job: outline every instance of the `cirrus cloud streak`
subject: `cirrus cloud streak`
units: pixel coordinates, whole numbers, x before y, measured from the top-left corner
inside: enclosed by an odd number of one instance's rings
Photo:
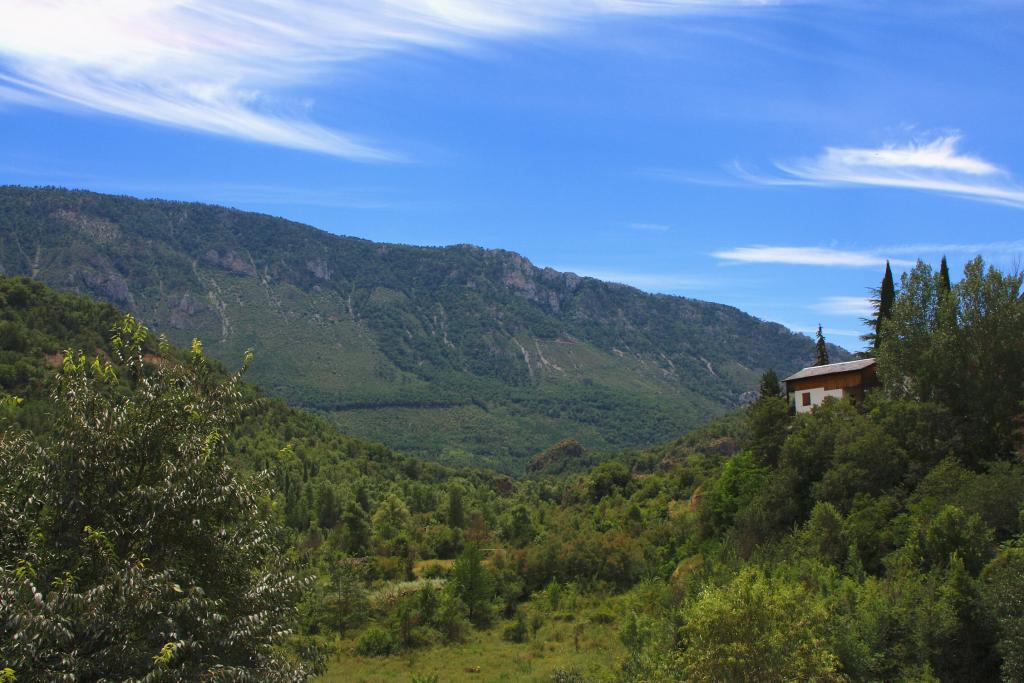
[[[386,51],[423,48],[455,50],[471,48],[476,42],[556,30],[579,21],[614,15],[650,15],[724,11],[776,4],[769,0],[525,0],[514,2],[486,2],[482,0],[383,0],[372,2],[343,0],[55,0],[5,0],[0,25],[0,103],[100,112],[159,124],[364,161],[400,161],[401,155],[376,143],[312,120],[312,101],[295,93],[339,74],[355,62]]]
[[[838,186],[886,187],[927,191],[1000,204],[1024,209],[1024,186],[1014,180],[1009,172],[982,158],[962,153],[957,149],[962,137],[957,133],[923,141],[914,140],[901,144],[890,144],[878,148],[828,147],[816,157],[774,163],[781,175],[764,176],[751,173],[737,165],[737,172],[747,180],[761,185]]]
[[[959,254],[1010,257],[1024,257],[1024,240],[980,243],[959,243],[909,244],[893,245],[863,250],[840,249],[820,247],[755,245],[738,247],[712,252],[712,256],[727,263],[742,264],[774,264],[820,266],[875,267],[884,265],[886,261],[895,266],[913,266],[915,261],[894,256],[911,256],[917,259],[929,255]]]
[[[844,296],[829,296],[808,307],[814,310],[833,315],[855,315],[864,317],[872,315],[875,309],[872,301],[866,297]]]
[[[845,250],[817,247],[773,246],[755,245],[713,252],[711,256],[724,261],[736,263],[782,264],[820,266],[868,267],[885,266],[886,258],[873,252]],[[913,265],[912,261],[889,259],[893,265]]]

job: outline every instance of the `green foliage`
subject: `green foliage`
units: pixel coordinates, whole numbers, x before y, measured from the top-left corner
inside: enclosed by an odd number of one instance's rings
[[[552,675],[551,679],[552,683],[583,683],[585,679],[581,671],[575,668],[571,667],[566,669],[557,669]]]
[[[184,363],[148,363],[144,354],[145,329],[128,316],[117,326],[111,345],[116,365],[68,351],[50,392],[51,428],[45,435],[8,429],[0,440],[0,556],[6,558],[0,576],[0,659],[27,678],[140,678],[157,673],[166,680],[191,680],[210,676],[257,677],[263,680],[299,680],[306,673],[279,650],[305,585],[282,562],[281,529],[266,511],[265,478],[240,477],[228,466],[225,436],[241,414],[240,374],[225,378],[209,366],[198,347]]]
[[[557,579],[553,579],[547,586],[545,589],[545,596],[548,609],[553,612],[557,612],[561,605],[562,588]]]
[[[885,387],[860,402],[828,401],[810,414],[788,417],[784,399],[766,396],[744,410],[658,448],[607,455],[588,452],[522,480],[420,462],[340,434],[326,421],[263,398],[193,352],[156,347],[142,363],[121,362],[117,345],[104,346],[96,364],[73,354],[58,372],[86,378],[116,409],[87,411],[73,433],[90,447],[70,450],[65,423],[54,419],[32,439],[16,429],[4,436],[4,448],[16,447],[21,468],[51,452],[65,455],[49,472],[66,492],[65,469],[81,493],[62,508],[25,506],[39,479],[0,476],[0,519],[6,520],[2,542],[20,544],[3,567],[6,586],[31,586],[46,597],[71,590],[78,601],[89,581],[104,581],[125,551],[176,542],[174,554],[152,552],[104,596],[128,594],[153,571],[182,571],[192,549],[220,579],[198,594],[187,580],[165,584],[168,604],[184,601],[172,618],[231,588],[295,562],[316,579],[300,606],[291,648],[387,656],[372,663],[383,671],[401,660],[432,656],[422,650],[435,644],[488,641],[499,647],[549,652],[553,646],[608,651],[587,639],[601,624],[614,622],[626,651],[615,671],[595,672],[601,680],[983,680],[1020,678],[1021,515],[1024,498],[1024,468],[1010,449],[981,451],[976,436],[985,423],[1011,435],[1024,391],[1003,388],[1016,407],[1003,413],[998,400],[969,416],[937,389],[922,400],[916,362],[941,383],[938,369],[914,359],[893,386],[886,359],[910,360],[903,343],[991,374],[996,371],[947,345],[939,303],[920,336],[889,337],[879,358]],[[127,453],[148,434],[182,429],[180,464],[207,478],[182,478],[201,494],[217,481],[220,461],[244,484],[255,471],[267,470],[256,503],[275,552],[253,560],[204,537],[222,524],[183,525],[174,517],[150,522],[166,539],[147,546],[105,509],[77,518],[79,506],[166,505],[161,479],[146,465],[141,496],[130,496],[138,470],[82,469],[75,459],[118,447]],[[144,667],[170,678],[200,655],[150,619],[165,598],[155,589],[127,607],[110,597],[119,629],[145,624]],[[170,391],[157,418],[131,407],[140,388],[161,374],[195,372],[195,363],[206,364],[192,390]],[[205,397],[230,384],[245,410],[222,410],[223,421],[211,438]],[[36,396],[27,390],[24,403],[7,405],[6,425],[23,426]],[[0,609],[32,609],[34,594],[0,594]],[[127,441],[96,431],[117,419],[135,426]],[[970,325],[989,329],[988,315],[1013,321],[1003,302]],[[196,515],[221,515],[223,500],[211,494]],[[498,614],[512,620],[470,639],[471,628],[487,629]],[[916,302],[942,299],[918,294],[928,283],[904,288]],[[912,320],[905,301],[890,323]],[[77,384],[61,400],[74,403],[84,395]],[[65,553],[37,551],[63,538]],[[957,284],[942,306],[968,291]],[[268,652],[287,661],[278,639]],[[55,373],[38,360],[39,376]],[[172,459],[157,448],[156,463]],[[131,327],[121,337],[140,340]]]
[[[376,656],[380,657],[387,656],[395,652],[398,646],[390,632],[379,627],[375,626],[371,626],[360,635],[355,648],[356,654],[363,656]]]
[[[0,413],[8,421],[13,420],[23,427],[39,430],[48,428],[47,379],[54,369],[62,364],[62,352],[69,348],[80,349],[109,358],[113,352],[108,332],[121,317],[113,307],[80,297],[57,293],[36,282],[23,278],[0,277],[0,391],[5,397]],[[152,346],[147,345],[146,352],[156,351]]]
[[[875,308],[873,318],[864,320],[865,324],[869,325],[871,331],[860,338],[870,343],[872,351],[876,353],[881,343],[882,337],[882,327],[885,321],[891,320],[896,293],[893,276],[890,265],[887,259],[886,267],[882,282],[878,289],[872,289],[875,295],[872,299]],[[943,265],[946,260],[943,256]]]
[[[908,541],[907,550],[915,561],[920,562],[925,568],[938,567],[947,567],[955,555],[972,574],[977,574],[992,554],[993,534],[984,524],[977,514],[968,515],[958,507],[946,505],[933,518],[918,520],[918,524]]]
[[[827,641],[828,611],[821,598],[785,581],[770,578],[753,569],[745,569],[724,587],[707,589],[682,615],[683,624],[679,631],[681,643],[678,665],[682,679],[692,681],[801,680],[842,680],[840,660]]]
[[[762,490],[768,474],[767,470],[757,465],[754,461],[753,455],[748,451],[744,451],[730,459],[723,468],[721,473],[703,501],[702,514],[710,533],[720,532],[732,525],[739,510],[746,508],[757,493]]]
[[[527,640],[529,633],[529,629],[525,612],[521,609],[516,611],[515,617],[513,623],[505,627],[502,633],[503,638],[511,642],[521,643]]]
[[[999,640],[996,647],[1002,658],[1001,675],[1003,681],[1014,681],[1024,679],[1024,549],[1016,546],[1004,550],[987,565],[982,575],[982,593],[985,603],[997,622]]]
[[[341,559],[330,566],[324,581],[319,582],[300,605],[300,623],[305,634],[318,635],[329,629],[343,635],[352,629],[357,628],[365,622],[369,606],[369,602],[365,585],[366,573],[355,560]]]
[[[586,452],[582,445],[576,439],[565,439],[537,454],[525,465],[528,473],[537,473],[560,474],[571,471],[581,463],[586,463],[585,457]]]
[[[763,399],[779,397],[783,392],[777,375],[774,369],[768,369],[761,377],[759,392],[759,398]]]
[[[469,619],[477,625],[486,625],[492,617],[491,602],[494,596],[494,582],[490,572],[482,563],[482,556],[476,544],[469,544],[457,558],[448,579],[454,595],[467,607]]]
[[[525,505],[517,504],[509,511],[508,520],[503,534],[507,541],[514,547],[524,547],[533,541],[537,532],[529,511]]]
[[[1014,417],[1019,413],[1024,387],[1024,367],[1017,361],[1024,353],[1024,301],[1021,290],[1024,274],[1004,274],[993,268],[986,269],[980,257],[966,265],[963,277],[948,294],[942,294],[943,285],[926,264],[920,263],[904,276],[891,319],[883,327],[883,339],[894,341],[883,346],[879,353],[879,372],[889,395],[933,402],[948,407],[965,442],[962,457],[969,465],[992,458],[1004,458],[1012,452],[1014,441]]]
[[[469,628],[469,609],[454,590],[442,592],[437,609],[435,623],[446,642],[462,642]]]
[[[777,465],[780,452],[789,427],[789,407],[786,399],[776,395],[765,395],[759,400],[751,404],[748,410],[748,421],[750,428],[750,448],[760,463],[767,466]]]
[[[946,257],[943,255],[941,259],[938,277],[938,283],[939,295],[942,296],[951,292],[952,286]]]
[[[824,563],[842,567],[846,561],[849,547],[849,541],[844,531],[844,518],[832,504],[827,502],[819,502],[814,507],[800,537],[800,545]]]
[[[631,474],[627,466],[621,462],[610,460],[599,464],[591,473],[589,484],[589,496],[594,503],[598,502],[603,498],[626,487],[632,480]]]
[[[454,529],[462,529],[465,525],[465,514],[462,497],[463,495],[462,489],[457,485],[453,485],[448,489],[447,522],[448,526]]]

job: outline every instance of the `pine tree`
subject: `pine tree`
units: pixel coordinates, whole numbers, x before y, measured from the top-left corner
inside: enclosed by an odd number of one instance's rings
[[[471,542],[456,559],[449,576],[449,584],[453,592],[467,606],[469,619],[480,626],[488,623],[490,616],[489,604],[493,596],[494,588],[490,574],[482,562],[483,556],[478,547]]]
[[[760,385],[760,399],[777,397],[781,395],[781,389],[778,377],[774,369],[769,369],[762,375]]]
[[[318,499],[317,516],[317,522],[321,529],[332,529],[339,521],[341,514],[340,504],[332,486],[327,483],[323,483],[320,487]]]
[[[939,278],[940,295],[943,295],[951,291],[951,281],[946,257],[943,254],[940,265]]]
[[[447,521],[448,526],[452,528],[463,528],[465,525],[465,516],[462,498],[462,490],[457,486],[452,486],[448,492]]]
[[[364,556],[368,551],[370,541],[371,531],[365,510],[355,501],[349,501],[346,505],[341,517],[341,523],[344,528],[343,549],[350,554],[356,556]]]
[[[820,322],[817,331],[816,351],[817,355],[816,359],[815,366],[821,366],[830,364],[825,338],[824,338]]]

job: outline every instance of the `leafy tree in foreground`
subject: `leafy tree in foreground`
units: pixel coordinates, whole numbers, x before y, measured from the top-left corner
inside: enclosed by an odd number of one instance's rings
[[[168,681],[229,680],[293,681],[305,679],[307,672],[279,649],[305,584],[281,565],[280,530],[266,513],[260,478],[243,480],[226,464],[224,435],[240,414],[240,373],[226,379],[209,366],[197,341],[185,362],[169,361],[167,347],[161,344],[161,361],[145,363],[142,348],[147,330],[128,316],[118,326],[112,341],[116,365],[67,352],[51,393],[52,429],[45,438],[9,429],[0,440],[0,661],[20,680],[127,680]]]

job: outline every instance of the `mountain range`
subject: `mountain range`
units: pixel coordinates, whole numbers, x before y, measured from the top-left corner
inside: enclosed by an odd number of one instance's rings
[[[0,186],[0,273],[30,277],[59,289],[90,295],[130,312],[179,345],[200,337],[208,354],[232,366],[240,363],[246,348],[256,352],[250,380],[293,404],[325,414],[345,431],[412,454],[518,472],[530,456],[561,439],[574,438],[589,449],[613,449],[664,442],[748,401],[764,369],[787,373],[814,361],[813,340],[725,305],[660,294],[536,266],[519,254],[464,245],[435,248],[380,243],[336,235],[281,218],[204,204],[114,196],[76,190]],[[830,346],[834,361],[850,357],[841,348]]]

